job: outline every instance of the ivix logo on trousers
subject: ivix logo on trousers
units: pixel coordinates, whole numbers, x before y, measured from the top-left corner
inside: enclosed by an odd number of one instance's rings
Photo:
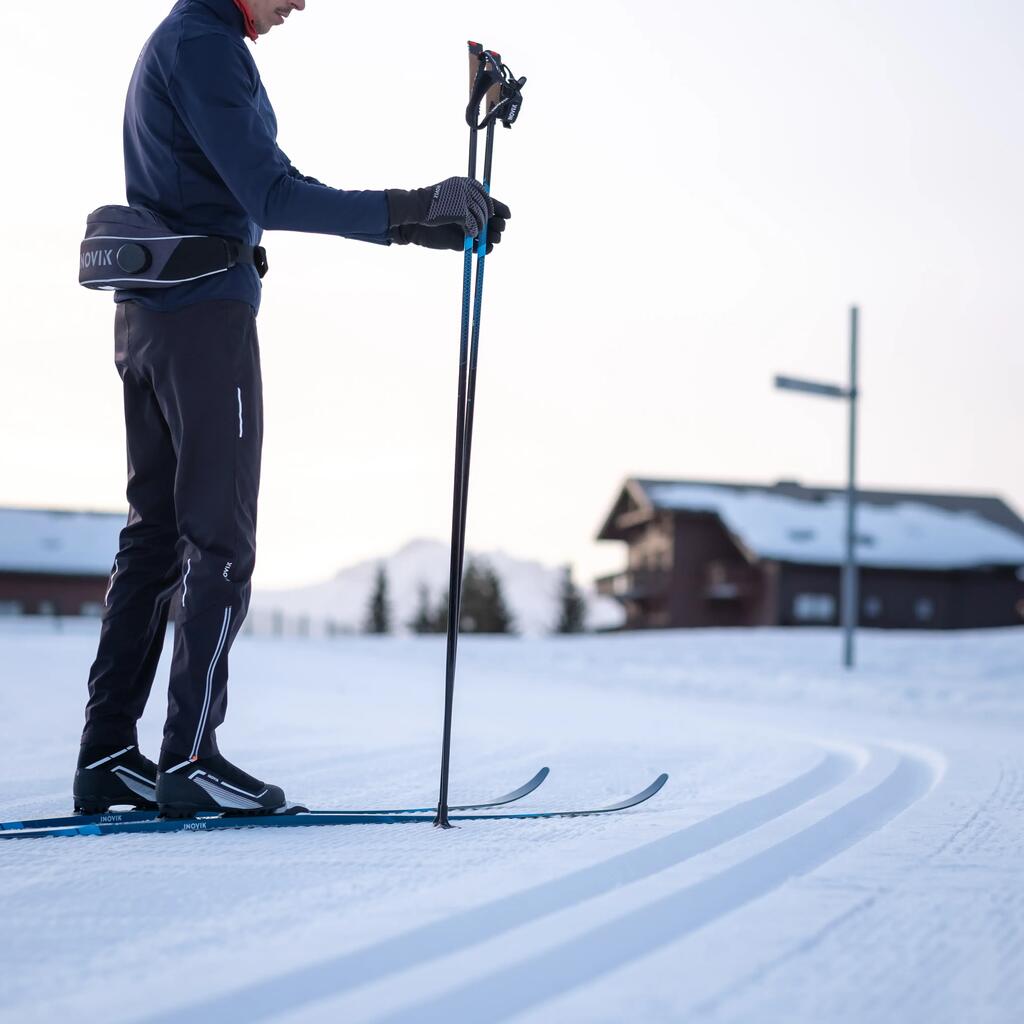
[[[234,563],[229,561],[226,564],[222,573],[222,575],[225,580],[230,582],[230,571]]]
[[[80,259],[80,264],[82,269],[89,269],[95,267],[113,266],[113,249],[99,250],[82,253]]]

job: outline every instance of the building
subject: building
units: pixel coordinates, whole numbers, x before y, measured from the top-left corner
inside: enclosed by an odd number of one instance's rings
[[[126,521],[126,514],[118,514],[7,508],[0,508],[0,615],[100,615],[118,547],[119,533]]]
[[[599,592],[615,597],[626,608],[626,628],[838,624],[840,612],[840,568],[845,556],[845,491],[783,482],[771,486],[676,480],[627,479],[597,537],[628,545],[627,569],[597,581]],[[860,573],[860,624],[883,628],[968,628],[1005,626],[1024,623],[1024,521],[999,498],[968,495],[863,491],[859,493],[856,542]]]

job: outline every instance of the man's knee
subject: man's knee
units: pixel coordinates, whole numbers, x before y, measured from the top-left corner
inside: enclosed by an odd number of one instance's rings
[[[120,572],[124,573],[129,569],[144,572],[147,577],[162,577],[172,569],[177,559],[178,533],[173,526],[130,520],[120,533],[118,557]]]
[[[255,560],[254,548],[247,544],[236,550],[205,548],[187,542],[184,549],[180,609],[185,614],[197,612],[213,605],[231,605],[237,608],[247,606]]]

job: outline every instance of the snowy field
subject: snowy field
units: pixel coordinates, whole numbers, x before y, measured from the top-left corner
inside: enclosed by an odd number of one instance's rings
[[[640,789],[663,769],[672,775],[663,792],[643,808],[604,818],[469,824],[452,832],[407,825],[41,840],[0,844],[5,1021],[286,1022],[714,1022],[1019,1022],[1024,1016],[1024,629],[955,635],[866,634],[856,674],[843,674],[835,632],[717,631],[535,640],[473,639],[462,642],[456,709],[452,800],[484,798],[508,790],[549,764],[552,776],[523,806],[541,809],[608,803]],[[430,802],[435,792],[442,702],[443,638],[356,638],[305,641],[243,638],[232,653],[232,709],[219,737],[225,754],[312,806],[370,806]],[[67,812],[93,625],[43,628],[0,624],[0,816],[6,819]],[[156,757],[163,694],[143,725],[142,748]]]

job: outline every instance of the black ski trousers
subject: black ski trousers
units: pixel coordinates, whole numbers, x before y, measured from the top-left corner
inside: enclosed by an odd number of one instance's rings
[[[97,657],[91,669],[83,744],[126,746],[136,742],[136,724],[146,705],[162,649],[169,611],[175,626],[163,751],[196,759],[217,753],[215,731],[226,715],[229,650],[247,611],[255,558],[255,538],[263,423],[261,373],[255,317],[250,305],[236,301],[206,301],[172,312],[151,311],[133,302],[119,303],[115,319],[115,364],[123,383],[127,444],[129,514],[107,590]]]

